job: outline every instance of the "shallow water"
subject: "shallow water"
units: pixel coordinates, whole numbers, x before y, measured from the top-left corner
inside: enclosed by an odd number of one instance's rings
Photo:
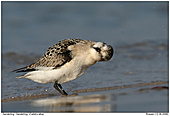
[[[10,71],[28,65],[34,62],[44,54],[49,47],[61,40],[67,38],[81,38],[96,41],[103,41],[113,46],[115,50],[114,58],[107,62],[100,62],[90,67],[84,75],[73,81],[61,85],[69,94],[72,91],[84,89],[94,88],[109,87],[127,85],[142,83],[146,83],[154,81],[168,81],[168,12],[168,2],[2,2],[2,66],[1,91],[2,99],[11,99],[19,96],[20,97],[43,94],[49,94],[53,93],[60,97],[60,94],[53,88],[53,84],[39,84],[27,79],[20,79],[14,78],[22,74],[13,73]],[[134,95],[138,96],[138,92]],[[144,95],[148,96],[147,93]]]
[[[24,101],[19,101],[2,103],[2,112],[39,112],[43,113],[54,112],[153,112],[157,112],[166,113],[168,110],[168,92],[167,88],[155,89],[155,87],[151,86],[149,86],[149,87],[141,89],[137,88],[120,90],[118,91],[108,91],[100,92],[96,93],[96,92],[92,93],[80,94],[78,96],[60,97],[49,97],[45,99],[41,99]],[[168,84],[164,84],[165,87]]]

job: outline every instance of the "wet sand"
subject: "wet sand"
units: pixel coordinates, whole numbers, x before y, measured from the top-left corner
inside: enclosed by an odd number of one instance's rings
[[[63,97],[52,95],[40,95],[20,98],[6,99],[2,100],[2,111],[3,113],[8,112],[41,112],[45,113],[54,112],[158,112],[167,113],[168,111],[168,81],[164,81],[160,82],[156,81],[155,82],[145,83],[141,83],[133,85],[118,86],[112,87],[99,88],[80,90],[75,90],[74,92],[80,93],[76,96],[73,96]]]
[[[96,88],[84,89],[71,91],[74,93],[82,93],[91,92],[106,91],[110,90],[123,89],[128,88],[141,87],[155,85],[160,85],[169,83],[169,81],[152,81],[154,82],[146,83],[142,83],[131,85],[116,86],[110,87]],[[51,93],[49,94],[43,94],[35,95],[37,94],[28,96],[21,96],[23,97],[19,96],[10,98],[7,98],[1,99],[1,102],[5,102],[18,101],[31,100],[41,98],[45,98],[49,97],[56,96],[55,94]],[[163,87],[162,89],[164,89]]]

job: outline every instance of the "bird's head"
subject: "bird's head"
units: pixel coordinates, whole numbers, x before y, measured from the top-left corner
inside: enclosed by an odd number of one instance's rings
[[[96,42],[92,43],[91,49],[91,53],[93,57],[96,61],[107,61],[111,59],[113,55],[114,51],[111,45],[107,45],[106,43],[102,42]]]

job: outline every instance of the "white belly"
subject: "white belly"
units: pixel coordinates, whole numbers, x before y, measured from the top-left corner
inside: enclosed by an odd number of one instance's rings
[[[56,81],[59,83],[57,84],[61,84],[75,79],[82,75],[86,71],[89,66],[82,66],[80,62],[70,61],[72,62],[67,63],[61,67],[60,67],[56,69],[45,70],[41,70],[29,72],[23,76],[22,76],[18,78],[27,78],[39,83],[54,83]]]

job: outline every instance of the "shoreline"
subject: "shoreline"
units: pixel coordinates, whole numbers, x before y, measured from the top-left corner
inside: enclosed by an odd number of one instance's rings
[[[143,83],[134,84],[128,85],[116,86],[108,87],[96,88],[82,89],[78,90],[74,90],[71,92],[76,93],[83,93],[90,92],[105,91],[112,90],[121,89],[132,88],[137,87],[141,87],[155,85],[160,85],[169,83],[169,81],[151,81],[153,82]],[[55,94],[49,93],[51,94],[37,94],[39,95],[34,94],[29,96],[21,96],[23,97],[19,96],[10,98],[7,98],[1,99],[1,102],[8,102],[19,101],[32,100],[40,98],[44,98],[54,96],[58,96]]]

